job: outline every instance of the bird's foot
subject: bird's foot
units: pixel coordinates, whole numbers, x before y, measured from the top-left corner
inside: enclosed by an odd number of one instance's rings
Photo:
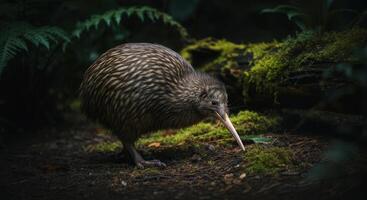
[[[124,147],[130,155],[135,164],[138,168],[143,169],[146,167],[158,167],[162,168],[166,167],[166,164],[158,160],[151,160],[147,161],[143,159],[143,158],[136,150],[133,144],[129,143],[123,143]]]
[[[166,166],[166,164],[158,160],[148,160],[150,161],[142,160],[138,160],[140,161],[136,161],[135,163],[138,168],[143,169],[146,167],[154,167],[165,168]]]

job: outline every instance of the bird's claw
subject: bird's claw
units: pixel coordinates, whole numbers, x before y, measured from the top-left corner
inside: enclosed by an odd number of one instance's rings
[[[166,166],[166,164],[158,160],[151,160],[147,161],[145,160],[141,160],[143,161],[138,161],[136,164],[137,167],[141,169],[144,169],[146,167],[154,167],[165,168]]]

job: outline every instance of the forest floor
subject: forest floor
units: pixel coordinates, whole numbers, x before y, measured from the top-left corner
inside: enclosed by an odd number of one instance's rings
[[[0,150],[0,189],[1,199],[99,199],[240,199],[346,199],[363,199],[364,175],[366,175],[366,150],[358,146],[358,159],[348,160],[330,168],[326,168],[328,161],[323,154],[339,142],[334,139],[308,134],[300,134],[295,132],[277,133],[269,133],[265,135],[274,138],[272,143],[255,145],[286,147],[292,150],[292,167],[285,166],[280,170],[274,173],[260,174],[253,173],[249,174],[244,171],[248,163],[244,161],[236,144],[224,147],[209,145],[198,147],[194,145],[187,148],[176,147],[166,148],[153,148],[139,149],[146,158],[156,158],[166,163],[167,167],[163,169],[154,168],[138,169],[119,156],[119,151],[99,152],[90,147],[105,141],[115,141],[115,137],[98,134],[99,128],[84,121],[68,128],[48,128],[37,133],[14,137],[3,144]],[[327,171],[334,171],[339,176],[331,176],[321,179],[312,179],[310,175],[313,171],[317,174],[315,169],[324,170],[322,174],[331,174]],[[251,148],[256,144],[247,144],[246,148]]]

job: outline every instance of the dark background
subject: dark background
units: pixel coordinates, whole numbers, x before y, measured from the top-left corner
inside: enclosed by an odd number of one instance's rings
[[[84,72],[103,52],[119,44],[129,42],[146,42],[162,44],[178,52],[194,42],[208,37],[246,44],[290,40],[296,43],[303,39],[307,40],[307,32],[319,34],[320,38],[326,33],[337,33],[357,27],[365,30],[367,18],[367,0],[254,0],[250,1],[238,0],[0,0],[0,165],[1,189],[8,189],[4,194],[15,198],[21,196],[26,199],[30,194],[35,200],[39,197],[61,199],[67,196],[85,199],[89,194],[90,199],[111,195],[103,186],[112,179],[106,171],[111,170],[118,175],[123,171],[126,180],[136,172],[134,168],[127,166],[122,167],[114,155],[86,153],[83,146],[90,141],[101,142],[112,138],[95,134],[103,130],[84,118],[79,109],[78,89]],[[332,165],[322,166],[316,171],[317,176],[333,174],[344,176],[338,170],[352,172],[353,176],[346,176],[334,182],[332,176],[327,184],[311,185],[311,190],[294,190],[294,181],[289,184],[279,184],[279,176],[271,179],[252,177],[261,186],[275,182],[281,187],[286,186],[291,194],[288,199],[305,194],[318,197],[317,191],[324,191],[323,195],[332,198],[331,193],[338,197],[338,192],[349,198],[365,196],[366,158],[352,153],[357,149],[364,156],[367,138],[366,116],[367,60],[367,48],[364,42],[353,54],[357,59],[344,63],[331,63],[330,60],[322,61],[320,66],[340,66],[342,81],[352,88],[352,92],[340,90],[335,93],[317,90],[322,97],[293,101],[292,96],[286,94],[281,101],[286,102],[284,107],[276,105],[271,98],[265,99],[259,98],[252,101],[262,105],[252,106],[247,104],[242,94],[243,90],[238,91],[237,99],[231,99],[239,110],[250,110],[262,113],[283,114],[285,126],[275,132],[280,139],[276,145],[286,147],[292,144],[302,146],[302,150],[294,160],[308,158],[310,163],[318,163],[323,155],[326,160],[336,161]],[[129,17],[125,15],[121,17],[121,23],[106,24],[102,19],[98,25],[85,28],[88,21],[96,22],[95,15],[101,16],[116,9],[136,7],[138,10],[145,6],[156,9],[155,12],[168,17],[166,21],[160,19],[153,21],[146,15],[142,17],[135,12]],[[235,174],[238,170],[234,166],[242,158],[231,148],[221,149],[213,151],[204,150],[208,155],[204,160],[218,158],[220,165],[232,165]],[[128,195],[136,197],[144,193],[145,197],[153,198],[152,194],[157,188],[166,191],[165,186],[155,185],[157,179],[150,179],[150,190],[145,188],[145,174],[142,174],[141,184],[113,197],[119,199]],[[207,170],[201,161],[195,157],[199,150],[180,152],[189,156],[181,158],[182,162],[198,163],[203,172]],[[296,6],[299,12],[289,10],[285,13],[262,13],[263,9],[274,8],[280,5],[289,5]],[[312,110],[319,103],[338,104],[328,110],[318,109],[322,114],[307,112]],[[304,29],[288,18],[299,17],[299,13],[308,15],[304,22],[308,26]],[[178,169],[176,175],[184,180],[196,180],[190,176],[185,177],[180,170],[181,163],[171,164]],[[168,183],[174,193],[192,191],[191,184],[184,191],[172,183]],[[222,172],[211,167],[212,177],[222,182]],[[358,158],[353,165],[345,164],[343,159],[348,160],[354,156]],[[95,185],[91,185],[92,172],[98,175],[95,180],[103,180]],[[293,48],[295,56],[305,51],[306,47]],[[326,141],[337,144],[330,151],[326,151]],[[195,190],[210,192],[207,188],[208,181]],[[312,44],[310,49],[325,48],[326,44]],[[172,157],[181,156],[179,151],[166,151]],[[345,101],[333,102],[335,96],[347,97]],[[287,106],[294,110],[289,114],[282,113]],[[318,76],[315,84],[322,82],[324,77]],[[304,172],[294,175],[303,180]],[[332,2],[331,7],[325,10],[326,2]],[[334,190],[329,188],[329,183],[337,185]],[[244,190],[241,185],[237,188],[241,195]],[[79,30],[83,30],[78,37],[74,32]],[[273,193],[268,193],[267,198],[274,198]],[[303,109],[301,114],[296,112],[299,107]],[[185,28],[189,35],[183,38]],[[58,187],[52,189],[49,182]],[[217,185],[217,190],[222,189],[222,185]],[[349,185],[350,190],[345,190],[345,185]],[[192,173],[190,164],[187,172]],[[250,68],[251,64],[247,63],[245,67]],[[75,179],[68,179],[72,174]],[[119,188],[122,182],[118,179]],[[238,192],[232,196],[237,198]],[[82,154],[76,150],[77,146]]]
[[[88,31],[83,32],[79,38],[73,38],[64,50],[62,42],[50,42],[50,48],[32,45],[28,40],[28,51],[19,50],[13,58],[9,59],[0,76],[0,116],[1,132],[11,129],[21,131],[22,127],[33,128],[41,127],[49,124],[58,125],[65,119],[64,113],[72,110],[72,104],[77,97],[77,91],[83,72],[100,54],[112,47],[125,42],[149,42],[163,44],[177,51],[181,50],[188,42],[182,39],[176,30],[159,20],[152,22],[146,19],[142,21],[136,16],[122,18],[121,25],[106,26],[103,22],[96,29],[92,28]],[[287,19],[287,15],[274,13],[261,13],[261,9],[270,8],[284,4],[294,4],[298,2],[306,2],[317,13],[319,8],[312,3],[324,1],[287,1],[283,0],[275,1],[266,0],[254,1],[190,0],[163,0],[159,1],[145,0],[112,0],[68,1],[54,0],[50,1],[38,0],[23,0],[7,1],[1,0],[0,5],[1,12],[0,19],[2,33],[5,34],[9,25],[21,22],[27,23],[35,27],[48,26],[55,26],[63,29],[69,35],[76,28],[78,22],[83,21],[96,14],[101,14],[107,11],[121,7],[142,6],[149,6],[169,14],[186,28],[191,38],[200,39],[208,37],[223,38],[236,43],[242,43],[265,42],[284,39],[301,31],[295,24]],[[366,0],[335,0],[331,9],[348,9],[361,13],[365,10]],[[338,18],[333,19],[332,25],[342,24],[351,17],[348,13]],[[332,30],[346,30],[349,26],[333,26]]]

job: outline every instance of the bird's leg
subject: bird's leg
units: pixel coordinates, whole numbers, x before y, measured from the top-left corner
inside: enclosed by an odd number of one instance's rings
[[[166,164],[158,160],[151,160],[147,161],[138,153],[133,144],[129,143],[123,143],[123,145],[124,147],[131,156],[133,160],[133,161],[137,167],[141,168],[148,167],[166,167]]]

